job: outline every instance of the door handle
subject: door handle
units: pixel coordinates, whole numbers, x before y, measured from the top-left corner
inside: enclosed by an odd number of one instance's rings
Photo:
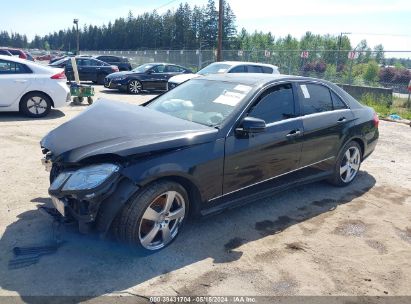
[[[301,135],[301,131],[298,129],[297,129],[290,131],[286,136],[287,138],[291,138],[296,137]]]
[[[339,118],[337,121],[340,122],[345,122],[346,120],[346,118],[344,117]]]

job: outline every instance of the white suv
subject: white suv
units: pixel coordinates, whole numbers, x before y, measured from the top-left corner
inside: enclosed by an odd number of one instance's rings
[[[57,69],[43,66],[33,62],[13,57],[0,55],[0,112],[5,111],[18,111],[27,116],[36,118],[46,116],[52,107],[57,108],[65,105],[71,98],[69,89],[66,83],[67,80],[63,69]]]
[[[170,90],[182,83],[190,79],[209,74],[241,73],[260,73],[275,74],[279,74],[278,67],[270,64],[255,63],[251,62],[227,61],[221,62],[215,62],[207,66],[199,71],[195,74],[185,74],[179,75],[172,77],[168,80],[168,84],[167,89]]]

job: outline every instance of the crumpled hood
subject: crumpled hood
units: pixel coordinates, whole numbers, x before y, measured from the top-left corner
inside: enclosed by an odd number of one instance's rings
[[[80,161],[91,156],[106,154],[114,154],[121,157],[164,150],[174,149],[207,142],[214,140],[218,131],[214,128],[187,121],[141,106],[107,100],[99,100],[90,107],[72,119],[51,131],[41,140],[41,146],[52,152],[52,161],[71,163]]]

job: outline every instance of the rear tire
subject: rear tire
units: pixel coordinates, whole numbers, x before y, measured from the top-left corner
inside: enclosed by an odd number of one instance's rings
[[[139,250],[145,253],[152,253],[164,248],[170,244],[175,240],[183,225],[188,215],[189,205],[188,196],[186,190],[180,184],[169,181],[160,181],[152,184],[140,191],[136,196],[132,197],[119,213],[113,223],[112,229],[117,239],[123,242],[137,246]]]
[[[362,151],[360,145],[354,141],[349,142],[341,149],[335,164],[333,176],[327,181],[336,186],[343,187],[348,185],[354,181],[359,171],[361,165],[362,157]]]
[[[26,116],[36,118],[40,118],[46,116],[50,112],[51,108],[52,102],[51,98],[44,94],[39,92],[34,92],[28,94],[24,96],[20,102],[20,112]]]

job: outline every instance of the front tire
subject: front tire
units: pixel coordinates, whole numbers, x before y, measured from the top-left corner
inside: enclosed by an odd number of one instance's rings
[[[150,253],[157,251],[169,245],[175,240],[183,225],[188,214],[189,204],[188,196],[186,190],[180,184],[169,181],[162,181],[153,183],[141,191],[126,204],[116,218],[113,224],[113,229],[117,239],[123,242],[135,245],[143,252]]]
[[[29,117],[38,118],[46,116],[50,112],[52,103],[51,98],[46,95],[42,93],[38,92],[34,92],[28,94],[23,97],[20,103],[20,112],[25,115]]]
[[[131,80],[128,84],[127,89],[128,87],[128,92],[131,94],[137,94],[141,93],[142,89],[142,85],[140,81],[136,80]]]
[[[333,177],[329,179],[329,182],[337,186],[341,187],[346,186],[353,182],[357,175],[359,171],[362,159],[361,147],[357,142],[351,141],[344,146],[341,150],[338,157],[335,165]]]

